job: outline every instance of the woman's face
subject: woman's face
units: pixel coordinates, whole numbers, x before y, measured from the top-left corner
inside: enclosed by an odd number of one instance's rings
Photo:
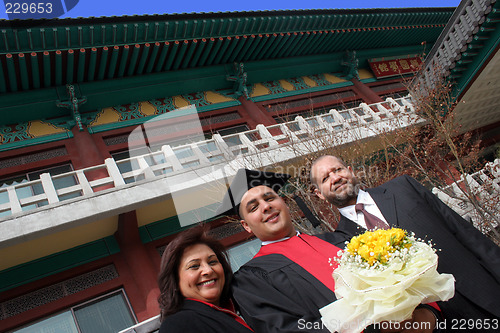
[[[204,244],[195,244],[185,249],[181,258],[178,271],[179,277],[179,286],[181,294],[187,298],[192,298],[204,301],[215,305],[219,305],[219,301],[225,282],[224,270],[215,253],[211,248]]]

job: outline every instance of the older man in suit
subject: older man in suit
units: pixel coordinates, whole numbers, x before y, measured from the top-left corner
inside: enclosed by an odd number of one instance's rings
[[[474,319],[477,324],[461,326],[469,331],[484,331],[488,328],[499,328],[500,308],[500,248],[442,202],[433,194],[414,179],[408,176],[401,176],[375,188],[363,190],[351,167],[346,165],[339,157],[326,155],[317,159],[311,166],[311,181],[316,187],[315,192],[318,197],[338,207],[341,214],[341,218],[336,231],[351,236],[357,235],[367,229],[397,227],[414,232],[418,238],[431,240],[439,250],[439,272],[453,274],[456,280],[456,292],[454,298],[447,302],[440,303],[448,329],[453,328],[457,329],[468,319]]]

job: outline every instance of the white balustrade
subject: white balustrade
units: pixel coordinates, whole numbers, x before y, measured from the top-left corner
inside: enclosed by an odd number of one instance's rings
[[[127,187],[127,184],[175,175],[191,170],[225,162],[229,163],[239,156],[247,156],[267,152],[277,156],[284,153],[286,149],[293,146],[295,153],[302,151],[304,154],[314,149],[321,150],[321,140],[329,142],[329,136],[343,133],[341,144],[365,137],[377,135],[376,131],[384,126],[388,129],[394,129],[398,126],[407,126],[407,124],[395,126],[390,120],[403,113],[410,114],[414,111],[410,97],[396,99],[388,98],[386,102],[368,105],[363,103],[358,107],[339,111],[332,109],[327,113],[310,117],[297,116],[293,121],[269,126],[258,125],[256,129],[224,136],[215,133],[211,139],[175,147],[165,145],[158,151],[117,161],[112,158],[106,159],[103,164],[55,176],[46,173],[41,175],[41,179],[0,189],[0,198],[7,197],[8,202],[0,204],[0,213],[8,212],[15,214],[60,202],[62,196],[71,196],[71,200],[91,196],[98,190]],[[43,188],[43,193],[32,195],[26,198],[19,198],[17,189],[36,186]],[[76,183],[61,188],[54,184],[54,180],[72,176]],[[367,130],[368,126],[372,126],[374,130]]]
[[[8,193],[9,200],[10,204],[11,202],[10,209],[12,213],[17,213],[22,211],[22,209],[16,193],[15,188],[11,186],[7,189]]]
[[[490,212],[495,213],[498,218],[500,218],[500,159],[497,159],[493,162],[488,162],[483,169],[475,173],[466,176],[466,178],[471,190],[471,194],[475,196],[485,208],[486,206]],[[467,219],[471,220],[476,227],[483,231],[489,231],[489,226],[480,225],[481,220],[475,212],[472,204],[462,190],[464,179],[461,179],[443,188],[433,188],[432,192],[438,196],[442,201],[453,209],[460,215]],[[494,227],[498,224],[491,218],[491,223]]]
[[[466,52],[469,44],[473,41],[473,37],[479,30],[478,26],[484,22],[484,15],[491,11],[491,0],[470,0],[468,1],[462,1],[459,5],[456,10],[457,15],[453,17],[443,31],[426,59],[426,70],[423,75],[428,88],[434,88],[433,80],[442,74],[446,76],[450,75],[450,71],[455,67],[455,62],[461,59],[464,52]]]

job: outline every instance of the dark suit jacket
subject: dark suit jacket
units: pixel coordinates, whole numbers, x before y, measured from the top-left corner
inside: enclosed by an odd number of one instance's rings
[[[182,309],[176,313],[165,318],[160,327],[159,333],[188,333],[192,332],[217,333],[249,333],[254,332],[238,322],[228,314],[213,308],[203,303],[191,300],[185,300]]]
[[[448,326],[451,326],[450,318],[500,318],[500,248],[481,233],[470,223],[462,218],[414,179],[408,176],[401,176],[378,187],[367,190],[390,225],[414,232],[417,237],[431,241],[438,250],[439,261],[438,268],[439,273],[452,273],[456,280],[456,296],[447,302],[440,303],[444,316],[449,319]],[[353,236],[365,230],[352,221],[342,216],[336,232],[344,233],[349,236]]]

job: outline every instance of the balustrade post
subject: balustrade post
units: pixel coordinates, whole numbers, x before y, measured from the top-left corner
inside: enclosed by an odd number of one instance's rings
[[[234,155],[230,149],[228,145],[224,140],[221,135],[216,133],[216,134],[213,135],[213,139],[215,142],[219,150],[222,152],[226,159],[230,160],[234,158]]]
[[[47,197],[48,203],[50,204],[54,203],[59,202],[59,199],[51,177],[49,173],[44,173],[40,175],[40,178],[44,192]]]
[[[206,165],[210,164],[210,162],[208,158],[206,156],[201,150],[196,143],[191,143],[190,146],[193,152],[198,159],[200,163],[200,165]]]
[[[491,163],[490,171],[495,178],[500,178],[500,159],[495,159],[493,163]]]
[[[254,144],[253,143],[245,134],[245,132],[241,133],[239,133],[239,137],[241,142],[242,142],[243,146],[245,146],[250,150],[248,151],[256,152],[258,151]]]
[[[78,180],[83,192],[83,195],[89,195],[93,193],[93,191],[84,173],[84,170],[77,170],[76,173]]]
[[[19,201],[15,188],[15,187],[12,186],[7,188],[8,195],[10,204],[11,212],[13,214],[17,213],[22,212],[22,208]]]
[[[415,112],[413,104],[409,101],[407,100],[410,98],[402,98],[401,100],[403,105],[405,106],[405,112],[407,112],[406,109],[407,107],[411,112]]]
[[[165,145],[163,146],[162,147],[162,151],[166,160],[171,164],[174,171],[178,171],[183,169],[183,168],[175,153],[170,145]]]
[[[308,133],[312,133],[312,127],[306,122],[302,116],[296,116],[295,119],[297,122],[301,130],[305,130]]]
[[[403,107],[392,98],[390,97],[389,96],[386,100],[390,107],[391,108],[389,113],[391,117],[396,113],[404,112],[404,107]]]
[[[109,175],[113,180],[115,186],[125,185],[125,182],[117,165],[116,164],[115,160],[112,158],[108,158],[105,160],[105,164]]]
[[[154,178],[155,176],[154,172],[151,169],[149,165],[144,158],[144,156],[140,156],[137,158],[141,173],[144,173],[145,178],[148,179]]]
[[[277,141],[273,138],[273,136],[270,132],[264,125],[260,124],[255,128],[258,130],[261,137],[267,139],[270,147],[274,147],[279,145]]]
[[[291,143],[296,143],[300,141],[297,136],[294,132],[290,130],[286,124],[280,124],[280,128],[283,133],[287,136]]]

